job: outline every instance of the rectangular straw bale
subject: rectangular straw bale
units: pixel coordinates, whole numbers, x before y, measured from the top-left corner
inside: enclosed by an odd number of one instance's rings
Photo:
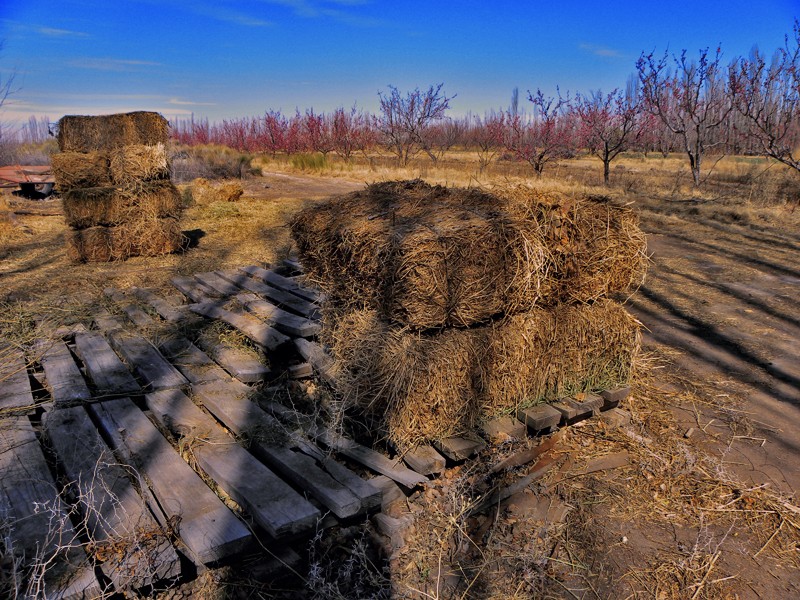
[[[122,186],[136,186],[142,182],[169,179],[170,175],[170,165],[165,146],[162,142],[153,145],[135,144],[123,146],[110,152],[110,173],[114,184]]]
[[[52,155],[51,162],[54,177],[57,188],[63,192],[78,188],[94,188],[110,186],[112,182],[109,167],[109,158],[106,152],[63,152]]]
[[[59,119],[57,141],[61,152],[72,152],[110,151],[124,146],[139,144],[147,145],[166,144],[168,140],[168,121],[156,112],[138,111],[139,112],[123,113],[100,116],[66,116]]]
[[[375,427],[401,448],[468,432],[483,421],[514,412],[516,408],[581,392],[626,384],[630,379],[639,344],[639,323],[620,306],[609,300],[589,305],[538,308],[485,326],[466,329],[447,329],[428,335],[391,325],[381,320],[375,310],[361,310],[336,315],[326,314],[326,335],[335,355],[334,376],[346,406],[356,406],[371,418]]]
[[[142,216],[159,217],[178,217],[181,211],[181,196],[176,187],[168,180],[143,183],[137,188],[124,189],[112,188],[114,187],[70,190],[62,195],[64,213],[67,224],[74,228],[84,228],[102,225],[107,226],[119,224]]]
[[[183,247],[184,239],[178,220],[173,218],[139,218],[114,227],[97,226],[84,229],[68,231],[66,235],[67,255],[72,262],[106,262],[125,259],[135,256],[157,256],[178,251]]]
[[[396,324],[422,329],[478,324],[499,316],[526,311],[537,305],[590,302],[640,283],[646,265],[645,240],[634,214],[627,209],[582,199],[572,199],[522,190],[493,194],[473,189],[443,188],[417,180],[379,183],[301,211],[291,222],[292,233],[307,273],[335,302],[377,310],[381,317]]]

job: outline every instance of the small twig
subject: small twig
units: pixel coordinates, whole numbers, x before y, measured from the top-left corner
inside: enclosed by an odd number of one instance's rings
[[[708,567],[704,576],[697,586],[697,588],[694,593],[691,597],[691,600],[695,600],[699,595],[715,565],[716,562],[721,555],[721,551],[717,551],[713,556]]]

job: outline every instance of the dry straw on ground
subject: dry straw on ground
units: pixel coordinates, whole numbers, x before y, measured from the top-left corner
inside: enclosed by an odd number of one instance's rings
[[[174,252],[180,249],[185,242],[178,220],[170,217],[158,218],[151,216],[144,216],[123,223],[114,227],[97,226],[79,230],[70,230],[66,235],[68,258],[74,262],[105,262],[124,259],[134,256],[157,256]]]
[[[549,309],[539,308],[486,326],[463,329],[449,328],[432,335],[422,335],[407,328],[394,327],[383,321],[375,311],[365,310],[350,312],[333,319],[329,315],[327,337],[335,352],[337,385],[344,399],[344,405],[358,407],[376,419],[384,434],[401,448],[469,431],[482,421],[513,411],[518,407],[582,392],[621,385],[629,382],[639,345],[639,324],[620,306],[608,300],[591,305],[559,306]]]
[[[153,145],[135,144],[123,146],[112,151],[110,155],[110,173],[114,184],[123,186],[136,187],[145,182],[170,179],[170,166],[165,146],[162,142]]]
[[[203,178],[197,178],[192,182],[191,189],[192,198],[194,202],[200,205],[207,205],[216,202],[236,202],[240,199],[244,192],[242,185],[238,182],[234,181],[212,182]]]
[[[110,186],[112,182],[109,170],[109,161],[108,154],[104,152],[62,152],[52,155],[51,162],[56,186],[60,191],[65,192],[78,188],[96,188]]]
[[[538,304],[552,305],[563,301],[588,302],[640,283],[646,263],[645,240],[632,211],[609,204],[515,189],[491,194],[475,189],[444,188],[418,181],[382,182],[302,211],[290,224],[304,266],[334,302],[376,309],[384,319],[419,329],[472,325],[502,314],[523,312]]]
[[[125,146],[140,144],[147,145],[165,144],[168,140],[168,121],[158,113],[141,111],[136,112],[103,116],[65,116],[59,120],[57,137],[59,148],[62,152],[82,152],[109,151]]]
[[[115,225],[144,216],[163,217],[178,217],[181,211],[181,197],[176,187],[167,180],[144,183],[135,189],[119,189],[111,187],[101,188],[75,189],[64,193],[62,197],[65,219],[69,226],[75,228],[84,228],[102,225]]]

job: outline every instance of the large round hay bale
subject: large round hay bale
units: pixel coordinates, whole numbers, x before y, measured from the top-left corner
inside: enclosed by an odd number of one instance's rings
[[[51,164],[57,190],[64,192],[79,188],[93,188],[110,186],[112,182],[109,167],[109,159],[106,152],[62,152],[52,155]]]
[[[179,216],[182,202],[180,194],[176,187],[168,180],[143,183],[136,188],[126,188],[122,189],[111,187],[106,188],[74,189],[64,193],[62,197],[65,220],[70,227],[83,229],[100,225],[105,226],[117,225],[126,221],[143,217],[162,218]]]
[[[373,310],[359,310],[335,314],[327,313],[325,335],[335,355],[334,376],[345,406],[357,407],[373,419],[373,424],[394,443],[402,448],[470,431],[481,421],[514,412],[517,408],[582,392],[619,386],[629,382],[639,347],[639,323],[622,307],[608,300],[590,305],[539,308],[479,327],[460,329],[449,328],[428,335],[388,324]]]
[[[57,140],[61,152],[78,152],[109,151],[125,146],[140,144],[149,146],[167,143],[169,130],[167,120],[156,112],[138,111],[139,112],[124,113],[101,116],[66,116],[59,119]]]
[[[135,144],[123,146],[114,150],[110,154],[110,172],[113,183],[120,186],[135,187],[144,182],[169,179],[170,175],[170,165],[164,143],[159,143],[153,145]]]

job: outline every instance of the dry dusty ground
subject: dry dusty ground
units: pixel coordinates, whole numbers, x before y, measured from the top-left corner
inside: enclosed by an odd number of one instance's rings
[[[474,512],[479,496],[497,483],[486,474],[502,455],[520,448],[509,446],[449,474],[409,502],[414,522],[401,547],[395,548],[387,581],[372,583],[374,593],[421,597],[732,598],[800,598],[800,516],[796,492],[800,487],[800,374],[799,348],[800,232],[784,223],[720,213],[711,203],[693,200],[654,200],[639,194],[625,197],[639,208],[654,261],[646,284],[629,299],[629,306],[647,328],[645,347],[648,352],[627,406],[632,422],[619,425],[594,420],[567,432],[547,458],[553,467],[535,483],[491,511]],[[102,300],[103,287],[149,286],[166,289],[171,275],[257,263],[273,263],[291,250],[285,219],[309,201],[359,188],[363,183],[346,179],[275,173],[245,181],[245,196],[239,203],[189,207],[184,216],[184,228],[203,231],[197,246],[185,254],[104,265],[69,265],[63,247],[64,223],[59,216],[24,214],[0,231],[0,325],[5,336],[35,336],[34,318],[44,316],[55,323],[79,318]],[[350,597],[332,569],[318,597]],[[22,210],[42,212],[43,204],[26,204]],[[57,202],[43,211],[58,213]]]

